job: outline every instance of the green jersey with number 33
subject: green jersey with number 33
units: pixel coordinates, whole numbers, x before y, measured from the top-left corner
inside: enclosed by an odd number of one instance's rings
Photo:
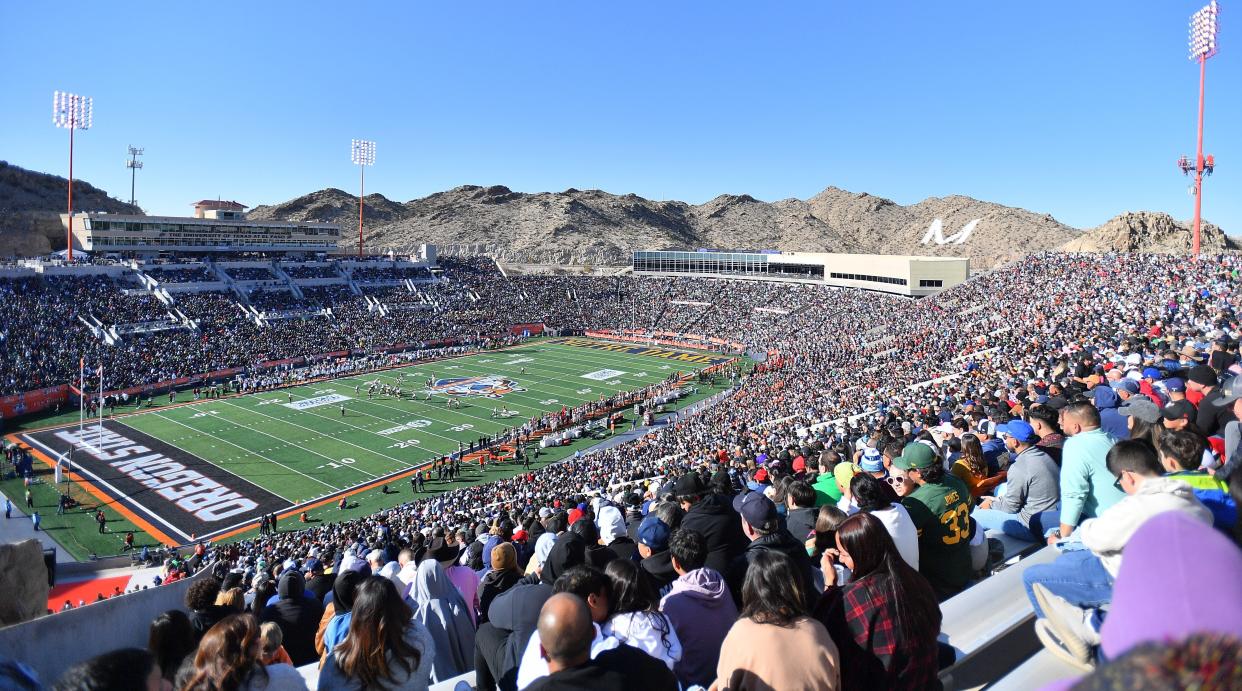
[[[947,472],[939,483],[926,483],[907,496],[902,501],[918,531],[920,570],[941,596],[959,590],[969,581],[972,573],[970,551],[970,493],[965,484]]]

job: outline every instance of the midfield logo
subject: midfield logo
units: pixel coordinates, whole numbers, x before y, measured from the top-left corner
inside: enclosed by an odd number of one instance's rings
[[[509,393],[526,391],[516,381],[509,378],[497,375],[437,379],[432,388],[434,392],[458,397],[473,396],[480,396],[490,398],[498,398]]]
[[[933,239],[937,245],[954,244],[960,245],[967,241],[975,228],[982,219],[976,219],[969,222],[957,233],[946,238],[943,233],[943,223],[940,218],[936,218],[931,224],[928,230],[920,242],[927,246]]]

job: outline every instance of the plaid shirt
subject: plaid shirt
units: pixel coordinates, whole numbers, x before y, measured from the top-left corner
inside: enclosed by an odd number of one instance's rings
[[[916,640],[903,640],[896,616],[898,604],[892,601],[890,593],[878,587],[874,576],[867,576],[856,582],[827,589],[816,608],[815,615],[826,627],[840,651],[841,661],[842,689],[885,689],[919,691],[941,688],[938,676],[938,649],[936,640],[941,622],[920,622],[926,629],[926,635]]]

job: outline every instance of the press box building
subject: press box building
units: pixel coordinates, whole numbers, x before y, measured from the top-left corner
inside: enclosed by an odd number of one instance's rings
[[[734,279],[807,282],[863,289],[916,297],[930,295],[963,282],[969,277],[969,259],[947,257],[799,252],[756,252],[701,250],[695,251],[658,250],[633,252],[633,272],[642,275],[683,276],[692,275]]]

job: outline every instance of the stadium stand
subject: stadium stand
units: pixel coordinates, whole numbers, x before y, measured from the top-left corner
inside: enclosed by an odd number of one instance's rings
[[[1127,539],[1163,510],[1144,497],[1158,493],[1183,498],[1185,507],[1239,489],[1234,378],[1242,369],[1238,354],[1239,255],[1207,257],[1043,253],[1024,259],[922,300],[800,283],[675,278],[503,275],[489,259],[441,259],[437,270],[366,266],[334,272],[350,283],[259,297],[259,304],[332,304],[332,316],[308,330],[301,323],[250,318],[234,291],[177,292],[169,303],[128,288],[124,271],[109,279],[5,278],[0,287],[15,307],[0,314],[3,393],[12,394],[73,379],[80,357],[108,364],[108,386],[157,386],[171,378],[341,350],[363,359],[381,349],[436,341],[480,349],[512,338],[515,324],[643,342],[670,337],[755,356],[753,370],[730,369],[731,394],[673,422],[643,430],[637,438],[500,481],[451,490],[367,517],[203,546],[212,577],[195,576],[201,592],[186,601],[205,641],[271,621],[282,634],[287,657],[321,682],[351,675],[349,651],[381,610],[408,614],[404,641],[429,655],[401,673],[418,675],[417,689],[462,680],[476,689],[507,688],[547,674],[530,639],[564,633],[535,619],[552,591],[575,593],[596,606],[585,611],[600,626],[590,665],[605,666],[611,647],[630,645],[648,654],[652,688],[759,680],[775,688],[839,684],[840,688],[1028,687],[1068,671],[1056,660],[1075,659],[1078,673],[1097,664],[1093,614],[1109,603]],[[1158,445],[1178,429],[1198,442],[1203,467],[1149,480],[1122,453],[1158,455],[1117,442]],[[90,322],[115,302],[114,318],[141,319],[175,308],[193,322],[192,328],[101,339]],[[125,612],[123,646],[164,603],[163,588],[107,603]],[[1070,557],[1106,572],[1089,596],[1049,575]],[[276,280],[269,267],[229,264],[234,280]],[[1027,594],[1045,590],[1065,605],[1048,612]],[[1104,524],[1122,537],[1104,547],[1093,537]],[[729,627],[695,625],[724,608]],[[325,278],[323,270],[282,268],[291,277]],[[426,304],[427,311],[376,309],[381,304]],[[210,604],[236,586],[240,605]],[[1242,619],[1210,630],[1240,635]],[[390,657],[409,656],[408,647],[388,641]],[[261,664],[242,653],[236,664]]]

